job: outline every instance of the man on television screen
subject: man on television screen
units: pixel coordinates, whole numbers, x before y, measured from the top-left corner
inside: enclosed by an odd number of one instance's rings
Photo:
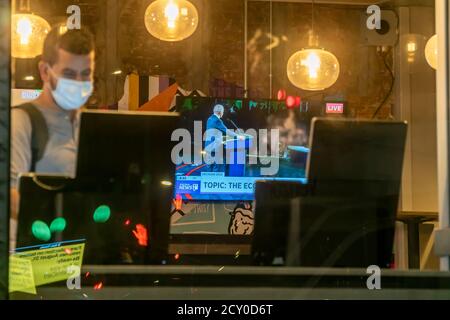
[[[225,138],[226,136],[239,138],[240,135],[231,130],[226,127],[222,120],[223,115],[225,110],[223,105],[218,104],[213,107],[213,114],[208,118],[206,126],[206,142],[205,147],[208,146],[210,147],[206,149],[213,150],[209,152],[207,150],[207,159],[211,159],[209,158],[215,155],[212,153],[216,150],[216,146],[220,143],[221,148],[223,140],[218,141],[216,135],[218,130]],[[209,165],[210,171],[215,172],[225,172],[225,165],[221,163],[214,163]],[[210,146],[211,143],[215,143],[214,147]]]
[[[218,104],[214,106],[213,113],[208,119],[207,122],[206,130],[213,129],[219,130],[220,131],[225,135],[236,137],[239,135],[226,127],[222,120],[222,118],[224,114],[224,106],[219,104]]]

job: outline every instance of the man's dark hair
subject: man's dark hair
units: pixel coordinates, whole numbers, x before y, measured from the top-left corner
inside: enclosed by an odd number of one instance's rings
[[[95,45],[94,38],[91,32],[84,28],[79,29],[69,30],[62,34],[60,33],[60,29],[57,27],[51,30],[47,36],[44,45],[42,57],[42,60],[52,65],[56,63],[58,59],[58,49],[62,49],[72,54],[81,55],[86,55],[95,49]]]

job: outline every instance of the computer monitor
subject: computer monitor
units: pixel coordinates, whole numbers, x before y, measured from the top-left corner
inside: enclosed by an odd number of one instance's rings
[[[174,164],[171,159],[172,146],[171,137],[173,132],[178,126],[179,117],[177,113],[160,112],[104,111],[91,110],[81,112],[78,156],[76,170],[77,179],[88,179],[94,177],[98,183],[101,179],[111,181],[120,181],[125,188],[142,188],[151,186],[148,182],[173,181]]]
[[[106,246],[119,247],[124,244],[120,259],[136,261],[155,263],[162,262],[167,252],[171,202],[173,194],[173,181],[175,166],[171,158],[172,147],[171,136],[178,126],[179,117],[177,113],[149,112],[88,111],[81,114],[78,157],[76,173],[78,184],[83,185],[82,189],[88,189],[93,178],[99,189],[93,192],[88,201],[85,194],[81,193],[73,196],[73,203],[69,208],[75,208],[78,201],[84,201],[87,211],[91,212],[109,203],[111,211],[111,228],[105,228],[97,223],[97,227],[103,229],[95,233],[96,243],[103,241]],[[147,255],[144,260],[133,259],[133,252],[127,253],[128,244],[138,245]],[[111,236],[114,232],[118,235],[115,244]],[[88,237],[86,247],[90,246]],[[139,258],[139,249],[135,253]]]
[[[84,263],[93,264],[126,264],[163,263],[167,255],[171,201],[173,194],[173,179],[175,167],[171,159],[171,135],[178,125],[178,115],[174,113],[97,111],[83,111],[80,117],[80,128],[76,178],[68,183],[61,189],[53,192],[53,200],[46,200],[45,204],[52,210],[44,222],[49,226],[55,217],[64,217],[66,225],[63,231],[54,233],[49,241],[61,241],[85,239]],[[35,238],[31,245],[46,242]],[[52,205],[55,200],[58,205]]]
[[[306,167],[306,176],[309,184],[326,181],[330,183],[339,183],[348,181],[359,182],[361,187],[351,192],[369,192],[376,186],[383,186],[376,192],[398,193],[401,179],[404,149],[408,125],[404,122],[318,118],[314,118],[311,125],[310,144],[310,152]],[[348,192],[349,190],[338,188],[336,192]],[[382,189],[389,186],[389,189]]]
[[[322,119],[317,118],[312,121],[310,152],[308,160],[307,173],[308,183],[304,185],[295,185],[274,181],[262,181],[257,183],[256,192],[255,225],[252,249],[253,263],[267,265],[289,265],[317,267],[355,267],[366,268],[370,265],[377,265],[382,268],[389,267],[392,261],[393,239],[398,202],[407,125],[403,122],[389,122],[356,120]]]

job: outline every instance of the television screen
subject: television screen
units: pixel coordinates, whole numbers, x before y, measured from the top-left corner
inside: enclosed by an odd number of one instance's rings
[[[313,116],[321,113],[321,105],[316,108],[309,103],[303,102],[292,108],[287,108],[285,101],[237,99],[228,99],[196,97],[177,97],[177,110],[181,115],[181,130],[171,137],[176,145],[172,153],[172,158],[176,163],[175,196],[184,200],[254,200],[254,185],[257,180],[268,179],[305,182],[305,172],[310,121]]]

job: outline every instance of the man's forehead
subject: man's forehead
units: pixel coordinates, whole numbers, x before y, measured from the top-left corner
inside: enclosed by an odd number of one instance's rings
[[[84,64],[88,64],[93,63],[95,58],[95,54],[92,50],[89,54],[85,55],[79,55],[71,53],[65,50],[60,48],[59,50],[58,48],[58,55],[57,64],[58,62],[65,63],[71,63],[71,64],[75,63]]]

